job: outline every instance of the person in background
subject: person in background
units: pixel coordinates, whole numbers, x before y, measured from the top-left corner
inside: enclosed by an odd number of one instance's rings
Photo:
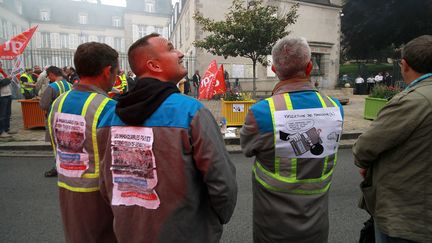
[[[353,152],[355,163],[360,168],[360,173],[365,179],[362,184],[364,207],[374,218],[375,232],[375,243],[389,243],[432,242],[432,148],[432,141],[430,136],[432,129],[432,35],[425,35],[416,38],[407,43],[402,50],[402,59],[400,63],[400,69],[404,81],[408,86],[405,90],[394,96],[380,112],[367,131],[360,136],[353,147]]]
[[[196,98],[199,97],[199,89],[201,81],[201,75],[200,77],[199,72],[197,69],[192,77],[193,86],[195,87],[195,96]]]
[[[382,84],[383,78],[383,76],[381,72],[377,74],[374,79],[375,80],[375,84],[378,85]]]
[[[36,96],[35,89],[36,85],[35,82],[32,77],[33,71],[31,68],[27,68],[25,71],[25,73],[21,74],[20,78],[21,88],[21,93],[24,97],[26,99],[31,99]]]
[[[34,81],[37,81],[39,76],[42,72],[42,70],[40,66],[39,65],[35,65],[33,68],[33,70],[32,77]]]
[[[0,61],[0,138],[11,138],[10,131],[11,110],[12,100],[12,91],[11,80],[2,68],[2,64]]]
[[[229,74],[225,69],[224,71],[224,77],[226,85],[227,90],[229,91],[231,89],[230,84],[229,78]]]
[[[127,81],[127,77],[124,70],[122,69],[120,69],[119,74],[118,76],[121,82],[121,89],[123,93],[127,92],[128,90],[128,85],[127,87],[128,82]]]
[[[63,71],[59,68],[54,66],[50,66],[45,70],[48,80],[49,78],[50,83],[44,92],[39,102],[40,107],[49,115],[50,108],[55,99],[62,94],[70,90],[72,86],[66,79],[63,75],[64,75]],[[55,164],[52,168],[44,173],[44,177],[54,177],[58,175],[57,170]],[[46,135],[45,140],[49,142],[50,140],[49,129],[46,129]]]
[[[224,142],[216,122],[208,109],[196,99],[180,94],[176,85],[187,73],[182,61],[184,55],[173,47],[169,41],[158,34],[150,34],[138,40],[129,47],[128,55],[130,67],[137,76],[137,85],[133,90],[120,97],[116,109],[112,110],[112,119],[106,119],[105,124],[101,124],[99,132],[109,131],[110,135],[106,143],[108,147],[103,157],[101,173],[102,177],[101,191],[105,192],[111,203],[114,216],[114,229],[119,242],[137,243],[142,242],[150,243],[163,242],[190,243],[219,242],[223,231],[223,225],[229,221],[234,210],[237,198],[237,189],[234,166],[225,147]]]
[[[375,84],[375,80],[373,76],[369,76],[367,79],[366,83],[367,82],[368,95],[370,93],[373,88]]]
[[[67,79],[71,84],[75,84],[79,82],[80,79],[77,73],[76,74],[76,70],[71,66],[67,66],[69,67],[66,67],[66,71],[65,72]]]
[[[255,104],[250,108],[243,126],[240,131],[240,140],[243,153],[248,157],[255,156],[252,179],[253,201],[253,239],[255,243],[267,242],[324,243],[328,241],[329,225],[328,194],[336,162],[338,143],[342,134],[343,114],[342,106],[337,100],[324,95],[317,91],[310,79],[313,64],[311,60],[311,50],[305,38],[291,38],[287,36],[277,41],[272,50],[272,69],[280,80],[272,91],[273,96]]]
[[[359,74],[355,80],[355,94],[361,94],[359,95],[363,94],[364,79],[363,79]]]
[[[43,94],[48,86],[50,82],[49,78],[47,76],[46,69],[50,66],[45,66],[43,71],[39,75],[37,79],[37,81],[35,87],[36,91],[38,96],[41,97],[43,96]]]
[[[191,92],[190,80],[187,74],[185,77],[186,82],[184,84],[184,94],[187,95]]]
[[[128,71],[127,78],[127,82],[128,92],[129,92],[134,89],[134,88],[136,84],[135,78],[135,74],[131,71]]]

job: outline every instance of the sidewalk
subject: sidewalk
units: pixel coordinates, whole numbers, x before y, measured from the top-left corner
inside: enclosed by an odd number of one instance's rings
[[[0,156],[2,155],[1,151],[9,153],[13,151],[18,154],[31,156],[32,152],[51,153],[51,147],[49,143],[45,142],[45,128],[25,129],[23,127],[22,115],[20,103],[13,99],[12,106],[12,111],[11,130],[17,132],[12,138],[4,139],[0,139]],[[351,147],[357,137],[367,129],[371,122],[371,121],[363,119],[364,99],[367,96],[361,95],[354,95],[345,93],[340,90],[324,90],[324,94],[338,98],[349,98],[349,103],[343,107],[344,109],[345,118],[343,136],[341,143],[341,148]],[[209,101],[201,101],[213,114],[218,123],[222,118],[220,105],[220,101],[216,100]],[[240,152],[239,140],[238,137],[233,139],[227,139],[227,149],[231,152]],[[28,151],[28,153],[22,152],[24,151]]]

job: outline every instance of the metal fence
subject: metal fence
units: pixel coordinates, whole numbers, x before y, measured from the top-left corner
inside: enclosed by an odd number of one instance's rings
[[[358,67],[356,74],[352,74],[347,76],[347,80],[345,80],[341,74],[339,78],[337,85],[339,87],[343,87],[346,82],[350,83],[350,84],[353,88],[355,84],[354,80],[357,78],[357,74],[359,74],[365,80],[365,82],[368,77],[375,77],[378,73],[368,70],[366,65],[359,64]],[[393,66],[391,69],[387,70],[382,70],[389,72],[389,73],[392,77],[392,85],[394,85],[400,87],[405,87],[405,83],[403,82],[403,78],[400,71],[400,65],[399,67],[400,60],[394,60],[393,62]]]
[[[24,64],[26,68],[35,67],[33,66],[38,65],[42,67],[49,66],[53,65],[59,67],[74,66],[73,59],[75,50],[56,49],[26,49],[22,55]],[[119,53],[119,61],[120,67],[126,70],[130,70],[128,63],[127,54],[123,53]],[[4,65],[4,69],[9,71],[12,69],[13,61],[1,61]]]

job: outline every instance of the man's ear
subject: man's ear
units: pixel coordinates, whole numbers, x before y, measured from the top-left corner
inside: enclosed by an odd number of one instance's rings
[[[102,73],[105,74],[103,75],[108,77],[112,74],[111,73],[112,66],[107,66],[103,68]]]
[[[156,60],[148,60],[146,63],[147,68],[149,71],[158,73],[162,72],[162,67],[158,61]]]
[[[271,67],[271,69],[275,74],[276,72],[276,70],[274,65],[272,63]]]
[[[405,59],[401,59],[401,71],[405,73],[409,71],[410,68],[411,70],[411,68],[408,63],[407,63]]]
[[[309,61],[309,62],[306,67],[305,72],[306,76],[309,76],[313,68],[313,64],[312,61]]]

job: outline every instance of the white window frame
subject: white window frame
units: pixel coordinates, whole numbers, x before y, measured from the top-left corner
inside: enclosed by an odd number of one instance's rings
[[[85,25],[88,24],[88,14],[83,12],[80,12],[78,15],[78,20],[79,24]]]
[[[50,18],[50,10],[48,9],[41,9],[40,12],[40,17],[41,21],[48,21],[52,20]]]
[[[41,32],[41,48],[49,48],[51,47],[51,43],[50,43],[51,41],[50,32]]]
[[[60,33],[60,48],[69,48],[69,38],[68,34],[64,33]]]
[[[121,18],[118,16],[113,16],[112,19],[112,23],[113,27],[121,27]]]
[[[151,13],[155,12],[155,1],[153,0],[146,0],[145,3],[145,11],[147,12],[151,12]]]

